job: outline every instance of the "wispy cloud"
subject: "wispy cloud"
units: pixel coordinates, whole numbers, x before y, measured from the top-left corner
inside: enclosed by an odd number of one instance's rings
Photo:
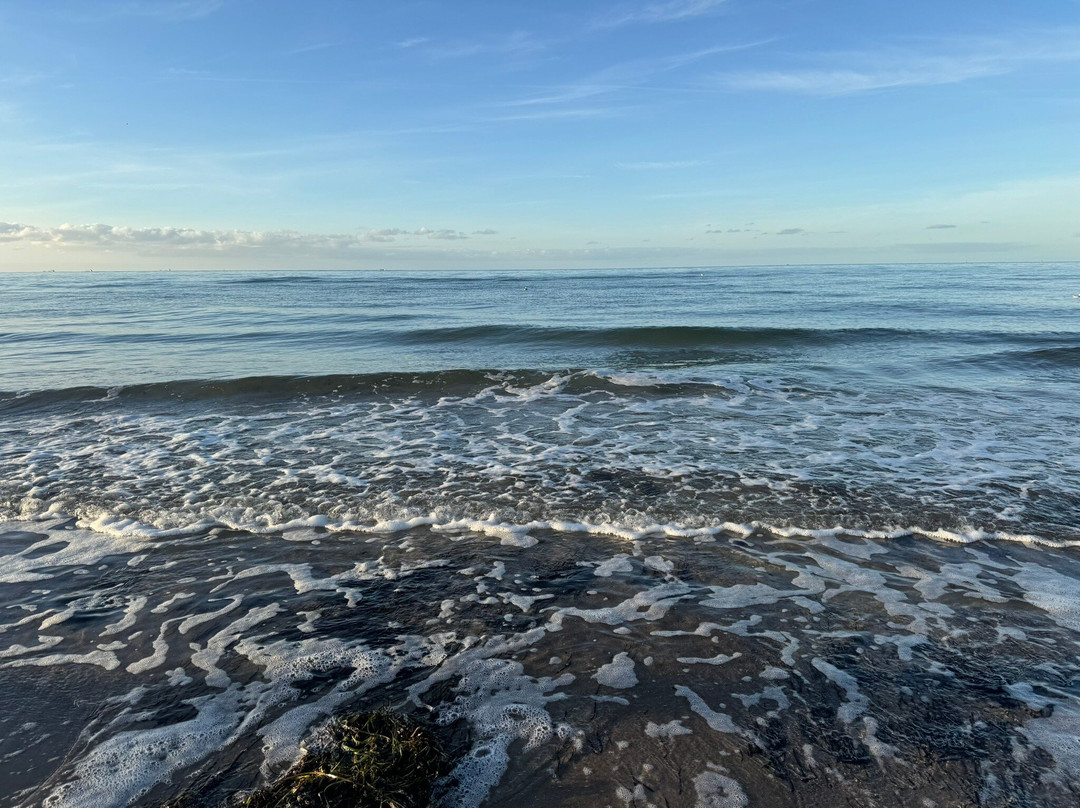
[[[396,228],[373,229],[353,234],[319,234],[283,231],[209,230],[179,227],[134,227],[105,224],[64,224],[57,227],[41,227],[18,223],[0,222],[0,243],[20,243],[72,248],[124,248],[157,251],[218,251],[272,249],[278,251],[311,252],[360,250],[370,245],[392,243],[403,237],[407,242],[422,239],[449,241],[469,239],[469,234],[455,229],[422,227],[414,229]],[[494,235],[494,230],[481,230],[474,233],[481,235]]]
[[[642,87],[655,77],[673,72],[719,54],[744,50],[758,46],[762,42],[754,42],[725,46],[720,46],[661,57],[633,60],[613,65],[547,92],[509,102],[507,106],[529,106],[563,104],[620,91]]]
[[[615,28],[635,24],[665,23],[684,20],[716,12],[728,0],[668,0],[664,2],[655,2],[642,5],[624,5],[595,20],[595,26],[599,28]]]
[[[406,49],[418,49],[431,59],[453,59],[484,55],[491,55],[512,57],[521,56],[543,50],[548,46],[529,32],[520,30],[486,40],[455,40],[441,41],[428,38],[416,38],[398,42],[398,47]]]
[[[343,43],[339,41],[329,41],[325,42],[320,42],[294,48],[286,52],[286,55],[300,55],[330,49],[338,46]]]
[[[11,88],[19,88],[31,86],[39,83],[47,77],[45,73],[32,71],[20,70],[16,70],[11,72],[0,75],[0,88],[6,87]]]
[[[1080,60],[1080,28],[1062,28],[1049,31],[1028,32],[1008,38],[958,38],[920,43],[919,47],[886,47],[873,51],[850,51],[810,54],[803,58],[813,65],[791,69],[730,72],[715,76],[717,86],[732,90],[789,92],[813,95],[832,96],[903,87],[945,85],[1011,73],[1031,64],[1074,61]]]
[[[926,227],[927,230],[938,230],[955,229],[957,226],[953,224],[934,224]]]
[[[496,123],[509,122],[592,118],[603,117],[616,114],[619,110],[614,107],[600,106],[598,107],[584,107],[549,109],[537,109],[513,114],[490,116],[482,120],[488,123]]]
[[[683,160],[681,161],[654,161],[632,162],[621,162],[616,164],[617,168],[632,170],[660,170],[679,169],[697,167],[708,165],[708,161],[696,160]]]
[[[903,243],[891,245],[895,248],[907,251],[941,253],[970,254],[1011,252],[1035,246],[1024,242],[947,242],[943,243]]]
[[[462,232],[449,229],[434,229],[425,227],[421,227],[412,234],[418,236],[425,236],[430,239],[445,240],[458,240],[470,238],[469,236]]]
[[[165,22],[183,22],[205,18],[220,10],[225,4],[225,0],[109,0],[105,2],[88,2],[79,6],[77,18],[83,21],[90,20],[103,20],[127,17],[145,18]]]
[[[927,60],[901,68],[876,70],[836,70],[768,71],[731,74],[722,78],[722,84],[731,89],[789,92],[816,95],[844,95],[868,91],[910,86],[926,86],[950,84],[1009,72],[1002,65],[947,60]]]

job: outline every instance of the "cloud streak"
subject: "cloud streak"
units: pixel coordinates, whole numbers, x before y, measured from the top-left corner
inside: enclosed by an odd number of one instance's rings
[[[398,48],[406,50],[412,49],[420,51],[429,58],[437,60],[456,59],[483,55],[509,57],[518,57],[544,50],[548,45],[536,39],[530,32],[519,30],[485,41],[452,40],[448,41],[440,41],[425,37],[416,37],[396,43]]]
[[[128,0],[122,1],[114,0],[106,3],[86,3],[79,11],[78,20],[107,20],[128,17],[149,19],[161,22],[187,22],[205,18],[215,13],[224,6],[226,0]]]
[[[871,91],[907,87],[945,85],[1008,74],[1034,64],[1080,61],[1080,28],[1063,28],[1049,31],[1027,33],[1011,39],[962,38],[934,43],[934,48],[891,48],[872,52],[858,51],[812,54],[805,57],[816,65],[792,69],[730,72],[714,76],[715,85],[727,90],[784,92],[823,96],[839,96]]]
[[[617,163],[616,167],[629,170],[641,170],[645,171],[658,170],[668,170],[697,167],[708,165],[708,161],[696,160],[681,160],[677,161],[645,161],[639,162]]]
[[[745,50],[759,46],[762,41],[726,46],[720,46],[655,58],[639,59],[612,65],[547,93],[509,102],[507,106],[520,107],[562,104],[574,102],[620,91],[633,90],[648,84],[655,77],[676,71],[718,54]]]
[[[656,2],[638,6],[624,6],[598,19],[594,25],[598,28],[616,28],[636,24],[650,24],[676,22],[715,13],[727,0],[669,0],[665,2]]]
[[[67,224],[46,228],[19,223],[0,222],[0,244],[22,244],[63,248],[91,248],[116,249],[225,251],[269,249],[299,252],[345,252],[364,249],[370,245],[392,243],[401,239],[414,243],[418,239],[446,241],[464,240],[470,238],[467,233],[453,229],[421,227],[416,229],[393,228],[373,229],[354,234],[315,234],[284,230],[275,231],[215,230],[175,227],[151,227],[139,228],[98,223],[75,225]],[[497,231],[487,229],[474,231],[473,235],[494,235]]]

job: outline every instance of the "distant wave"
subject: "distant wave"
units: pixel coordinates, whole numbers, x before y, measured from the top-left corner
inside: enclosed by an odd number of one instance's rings
[[[785,346],[814,343],[828,343],[845,339],[847,332],[797,328],[748,328],[693,326],[648,326],[605,328],[574,328],[493,324],[488,325],[418,329],[400,333],[395,341],[407,344],[461,343],[468,342],[557,345],[588,347],[667,348],[689,348],[735,346]],[[894,333],[887,330],[861,330],[862,338],[887,337]]]
[[[1065,367],[1080,367],[1080,344],[1076,345],[1012,352],[1006,356],[1013,361]]]
[[[837,537],[860,538],[880,542],[910,538],[927,539],[954,544],[995,543],[1015,543],[1059,549],[1080,547],[1080,539],[1072,536],[1057,538],[1026,533],[919,526],[892,527],[877,529],[835,525],[825,529],[755,520],[747,523],[729,522],[691,526],[672,523],[641,522],[624,524],[617,522],[594,523],[562,519],[536,520],[523,523],[501,520],[493,514],[487,518],[430,514],[425,516],[403,513],[394,518],[373,518],[366,521],[335,520],[319,513],[280,521],[276,514],[246,512],[242,520],[224,519],[207,514],[190,523],[176,522],[176,514],[161,513],[173,524],[164,528],[122,516],[101,513],[100,508],[92,508],[97,515],[91,518],[71,513],[53,507],[38,514],[9,515],[10,520],[27,524],[76,520],[79,528],[120,539],[141,540],[166,539],[202,534],[215,529],[238,530],[261,535],[313,528],[333,533],[391,534],[430,527],[439,532],[470,531],[503,539],[503,543],[527,547],[536,544],[528,538],[531,533],[554,532],[589,534],[631,541],[652,537],[703,539],[718,537],[745,539],[757,536],[812,540]]]
[[[719,353],[730,350],[789,350],[812,347],[840,347],[890,343],[935,342],[947,345],[976,345],[999,351],[1003,348],[1026,348],[1034,361],[1071,361],[1080,347],[1075,332],[1011,332],[949,329],[759,327],[684,325],[651,325],[611,327],[553,326],[537,324],[491,323],[464,326],[414,327],[425,315],[371,310],[331,313],[301,329],[262,322],[263,328],[222,327],[190,331],[144,330],[101,334],[93,330],[20,331],[0,332],[0,344],[110,343],[203,343],[240,342],[276,344],[351,345],[361,348],[392,346],[436,348],[447,346],[594,349],[606,352],[619,349],[664,351],[697,350]],[[245,279],[236,283],[288,283],[289,279]]]
[[[619,368],[618,352],[660,354],[675,361],[691,356],[710,363],[779,355],[812,347],[838,348],[874,344],[905,350],[908,342],[937,342],[952,346],[976,346],[974,354],[953,360],[959,365],[1040,366],[1055,368],[1080,368],[1080,345],[1075,334],[915,330],[879,328],[846,329],[655,326],[596,328],[501,324],[429,328],[336,328],[288,337],[290,342],[333,339],[339,344],[440,347],[471,346],[484,349],[507,345],[552,349],[595,349],[600,368],[609,356]],[[610,388],[615,383],[604,375],[558,367],[556,357],[550,366],[508,370],[491,368],[361,374],[264,376],[217,379],[185,379],[117,387],[81,386],[62,389],[0,392],[0,412],[14,413],[57,404],[165,399],[191,401],[237,398],[286,399],[297,397],[348,394],[408,395],[425,392],[465,395],[496,385],[529,386],[546,382],[555,373],[567,374],[571,392]],[[63,342],[74,340],[72,333],[48,335],[0,334],[0,341],[22,342],[28,339]],[[676,382],[651,384],[664,394],[694,393],[700,387],[686,382],[685,375]],[[262,331],[230,334],[226,339],[255,342],[267,335]],[[384,323],[395,318],[377,315],[371,319]],[[154,339],[154,335],[143,333],[135,341]],[[201,334],[189,337],[195,342],[207,339]],[[127,338],[112,336],[109,341],[122,342]]]
[[[223,280],[221,285],[269,285],[295,283],[317,283],[326,282],[327,278],[312,273],[307,275],[297,274],[273,276],[244,277],[240,278]]]
[[[1051,371],[1062,369],[1080,368],[1080,341],[1073,336],[1067,340],[1069,344],[1023,349],[999,350],[964,358],[957,363],[968,366],[1006,368],[1041,368]]]
[[[921,340],[961,344],[1033,345],[1048,348],[1075,347],[1076,334],[1048,333],[1007,333],[992,331],[904,329],[898,328],[801,328],[657,325],[600,328],[505,324],[485,324],[473,326],[374,330],[366,334],[389,343],[409,345],[427,345],[472,343],[578,347],[663,349],[786,348],[805,346],[836,346]]]
[[[349,395],[409,396],[426,393],[466,396],[494,387],[507,389],[526,388],[554,381],[567,392],[577,394],[600,390],[611,391],[633,389],[636,394],[680,395],[720,389],[712,382],[625,379],[579,370],[554,371],[548,370],[450,370],[421,373],[386,373],[307,376],[262,376],[215,380],[195,379],[112,387],[84,386],[55,390],[12,392],[0,392],[0,414],[35,413],[46,407],[69,405],[105,405],[143,401],[167,401],[194,402],[220,400],[286,400],[294,398]]]

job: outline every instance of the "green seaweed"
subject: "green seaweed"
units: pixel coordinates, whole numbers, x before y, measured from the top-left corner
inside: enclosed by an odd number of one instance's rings
[[[326,727],[297,763],[275,782],[252,793],[237,804],[242,808],[422,808],[428,804],[434,782],[450,770],[450,760],[431,731],[388,711],[383,710],[340,717]]]

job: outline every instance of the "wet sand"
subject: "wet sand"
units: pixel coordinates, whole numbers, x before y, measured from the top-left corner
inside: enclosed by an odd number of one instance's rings
[[[110,538],[58,522],[10,525],[0,536],[6,601],[0,631],[0,771],[7,786],[0,806],[157,805],[195,786],[209,805],[286,769],[309,730],[336,713],[387,706],[438,725],[463,755],[455,777],[440,788],[442,804],[609,806],[1066,806],[1080,799],[1080,559],[1019,543],[950,543],[912,536],[878,539],[833,533],[787,537],[763,532],[636,539],[536,530],[534,546],[516,546],[473,531],[406,530],[376,534],[308,529],[267,536],[222,530],[154,542]]]

